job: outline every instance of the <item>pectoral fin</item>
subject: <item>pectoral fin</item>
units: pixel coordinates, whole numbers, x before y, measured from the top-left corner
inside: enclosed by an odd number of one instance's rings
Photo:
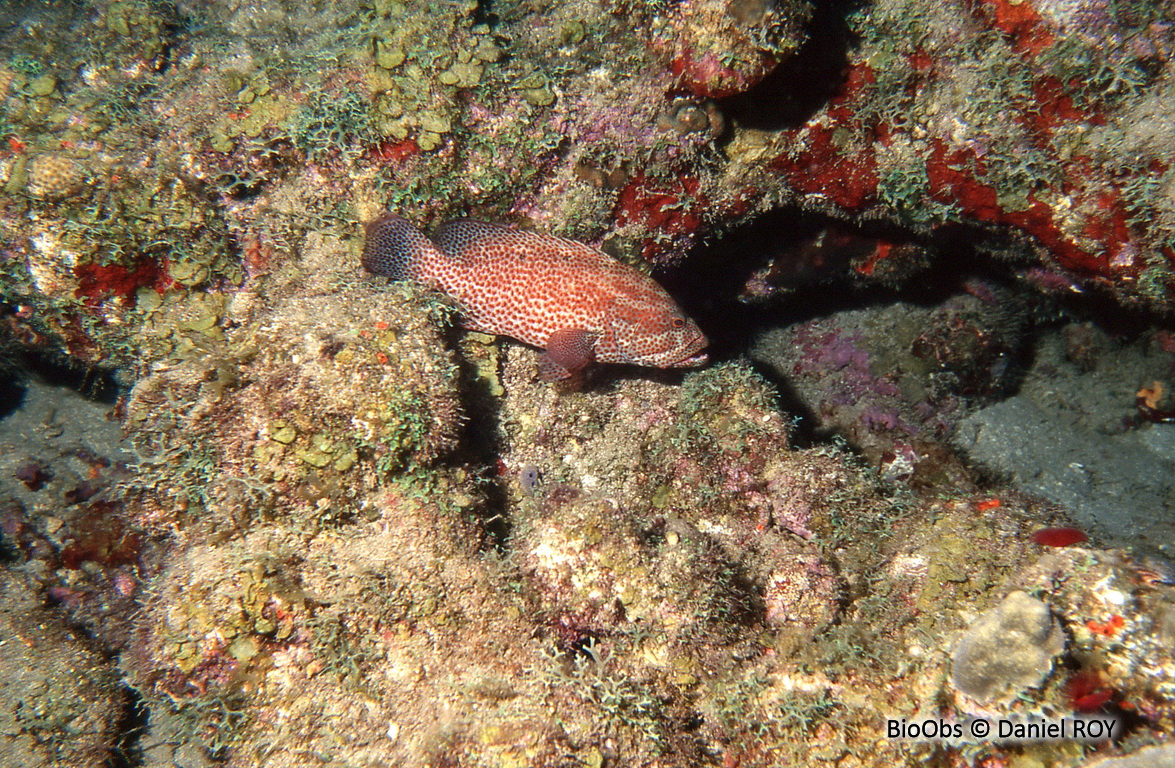
[[[540,362],[540,376],[543,381],[551,382],[568,378],[586,367],[594,361],[594,345],[600,333],[578,328],[564,328],[556,331],[548,338],[546,348]]]

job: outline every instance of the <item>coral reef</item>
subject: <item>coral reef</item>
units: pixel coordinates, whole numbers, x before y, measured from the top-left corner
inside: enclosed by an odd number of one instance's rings
[[[863,40],[835,97],[793,135],[798,144],[777,157],[772,163],[807,197],[849,212],[881,207],[908,226],[936,228],[958,221],[1017,230],[1041,256],[1044,268],[1058,269],[1077,285],[1102,285],[1131,300],[1164,307],[1170,300],[1170,211],[1148,191],[1163,188],[1167,164],[1152,152],[1157,135],[1128,126],[1166,124],[1150,121],[1156,99],[1169,88],[1169,58],[1152,8],[1117,15],[1103,7],[1080,12],[1097,21],[1079,30],[1048,17],[1062,5],[989,3],[929,4],[893,2],[857,12],[848,21]],[[860,263],[857,270],[871,274],[886,255]]]
[[[0,570],[0,598],[4,607],[0,614],[0,631],[5,639],[0,645],[0,659],[6,672],[0,679],[0,726],[6,763],[33,767],[64,765],[92,768],[108,765],[120,740],[119,731],[123,717],[123,694],[116,671],[102,653],[72,631],[61,616],[44,606],[37,590],[20,576]]]
[[[655,378],[621,378],[577,392],[562,392],[533,378],[537,351],[465,339],[459,368],[430,318],[432,298],[406,287],[337,286],[343,270],[326,259],[300,291],[272,304],[244,301],[212,326],[173,340],[178,357],[155,364],[121,407],[138,457],[132,470],[89,498],[106,532],[120,526],[140,543],[131,548],[69,519],[70,539],[33,517],[12,517],[3,530],[17,563],[102,645],[120,649],[119,672],[149,714],[143,759],[247,767],[282,755],[288,765],[314,765],[324,753],[355,764],[557,765],[569,755],[583,763],[765,766],[839,754],[861,765],[919,765],[937,745],[885,740],[884,720],[970,713],[951,701],[968,635],[993,622],[974,617],[1015,600],[1032,605],[1071,638],[1058,665],[1033,667],[1032,689],[997,706],[1006,714],[1130,707],[1136,739],[1171,728],[1170,587],[1121,555],[1087,548],[1042,547],[1030,535],[1058,518],[1029,499],[943,492],[919,497],[887,486],[842,448],[791,446],[791,429],[767,384],[742,363]],[[995,760],[1028,753],[1076,766],[1064,744],[1037,749],[989,744],[966,748]],[[454,391],[499,414],[462,427]],[[494,446],[496,471],[478,467],[475,448],[449,455],[463,440]],[[8,495],[50,493],[60,477],[33,491],[14,471]],[[204,346],[202,355],[181,357],[186,343]]]
[[[747,91],[765,77],[783,60],[794,54],[806,37],[805,27],[813,12],[808,2],[775,2],[771,0],[688,0],[675,4],[667,13],[664,28],[656,31],[657,45],[665,50],[679,86],[700,96],[715,98],[729,96]]]
[[[7,300],[36,308],[19,326],[82,362],[129,359],[126,335],[143,321],[134,306],[146,289],[164,296],[239,287],[264,252],[268,271],[298,256],[302,238],[315,231],[345,237],[382,205],[435,218],[468,213],[519,218],[596,243],[627,259],[672,263],[704,236],[781,205],[822,211],[854,223],[887,219],[898,235],[850,264],[858,278],[896,283],[926,262],[925,249],[901,247],[910,240],[929,242],[932,260],[962,232],[977,251],[1020,257],[1022,279],[1046,292],[1100,286],[1123,302],[1168,307],[1172,232],[1161,108],[1170,77],[1162,7],[1126,13],[1043,2],[1009,11],[999,3],[893,2],[851,11],[841,25],[802,2],[607,3],[586,1],[548,12],[520,2],[486,15],[476,4],[450,4],[434,15],[422,4],[385,3],[348,12],[322,8],[295,23],[273,8],[248,5],[101,3],[90,16],[64,5],[40,12],[36,35],[16,24],[5,34],[3,183],[10,196],[1,208]],[[832,89],[818,105],[806,105],[805,81]]]
[[[44,200],[56,200],[76,194],[82,190],[85,180],[84,173],[79,165],[67,157],[54,154],[42,154],[30,158],[25,167],[25,191],[32,197]]]
[[[1169,517],[1138,533],[1013,477],[983,476],[955,449],[1044,444],[966,429],[1012,391],[1057,402],[1082,433],[1123,435],[1168,467],[1172,333],[1104,330],[1068,309],[1096,292],[1110,310],[1170,313],[1173,251],[1171,6],[1079,0],[885,0],[865,5],[752,0],[324,3],[101,0],[0,8],[0,386],[5,394],[0,476],[4,689],[2,736],[24,764],[191,766],[742,766],[1074,766],[1164,759],[1175,723],[1175,589],[1161,554]],[[423,285],[389,284],[361,273],[362,224],[388,209],[426,227],[464,216],[575,238],[642,271],[679,265],[692,248],[716,270],[662,275],[715,344],[717,364],[695,371],[611,368],[564,387],[535,381],[536,351],[458,330],[451,300]],[[886,722],[1060,714],[1114,715],[1129,730],[1111,744],[916,741],[889,737]],[[28,363],[116,394],[83,406],[11,371]],[[1109,403],[1090,415],[1079,393],[1095,373]],[[924,280],[940,286],[912,298],[864,290],[918,289]],[[1067,325],[1049,337],[1027,333],[1060,317]],[[733,337],[754,335],[749,362]]]
[[[1001,296],[997,307],[965,292],[928,307],[907,301],[869,309],[852,309],[761,333],[752,343],[751,355],[789,383],[803,409],[803,428],[814,435],[840,435],[862,453],[889,478],[920,486],[965,483],[965,474],[942,440],[974,406],[998,398],[1018,384],[1022,372],[1014,363],[1023,355],[1025,309],[1013,296]]]
[[[137,477],[151,499],[140,511],[142,524],[159,514],[164,525],[175,524],[175,505],[192,506],[200,525],[225,536],[246,527],[250,518],[275,512],[294,513],[309,527],[328,525],[362,514],[360,499],[383,481],[405,471],[424,479],[433,463],[456,445],[463,416],[456,390],[457,370],[432,323],[431,300],[403,292],[356,289],[292,298],[268,311],[238,294],[231,306],[159,309],[158,328],[187,327],[190,335],[178,338],[172,359],[138,380],[125,405],[126,421],[133,429],[135,445],[141,456]],[[193,320],[176,322],[170,313],[186,313]]]

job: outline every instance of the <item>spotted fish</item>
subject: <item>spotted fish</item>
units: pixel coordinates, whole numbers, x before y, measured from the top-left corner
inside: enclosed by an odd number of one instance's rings
[[[362,263],[370,272],[398,280],[412,280],[433,286],[458,301],[466,327],[486,333],[504,335],[545,350],[540,371],[545,381],[568,378],[593,363],[622,363],[665,368],[691,367],[706,363],[707,338],[655,280],[580,242],[472,220],[457,220],[438,227],[431,239],[403,218],[387,213],[367,224]]]

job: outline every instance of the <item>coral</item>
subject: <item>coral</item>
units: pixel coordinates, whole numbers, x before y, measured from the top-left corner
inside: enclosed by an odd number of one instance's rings
[[[1091,10],[1100,19],[1088,34],[1044,19],[1031,3],[927,4],[894,1],[849,16],[849,23],[863,38],[861,48],[849,57],[848,70],[829,100],[798,127],[785,127],[775,135],[772,169],[806,206],[850,217],[879,212],[915,231],[932,231],[952,222],[975,222],[1020,232],[1046,265],[1059,265],[1074,279],[1110,286],[1140,302],[1162,307],[1172,252],[1166,235],[1169,205],[1144,192],[1159,187],[1167,166],[1146,140],[1128,138],[1124,121],[1149,119],[1148,97],[1166,88],[1153,62],[1166,56],[1155,47],[1154,28],[1139,20]],[[1131,146],[1146,158],[1127,165],[1118,160]],[[1094,48],[1083,34],[1101,37],[1105,44]],[[1146,289],[1134,282],[1155,270]],[[923,36],[910,34],[911,24],[928,32]],[[1146,225],[1134,212],[1146,206]],[[900,261],[905,255],[897,251],[884,257]]]
[[[7,570],[0,571],[0,599],[5,607],[0,613],[0,629],[7,641],[0,645],[0,663],[9,671],[0,682],[4,704],[0,711],[0,725],[4,733],[6,758],[29,768],[44,768],[66,764],[80,768],[100,768],[114,757],[112,748],[122,716],[123,698],[115,670],[108,660],[68,627],[63,619],[44,606],[36,589],[20,576]]]
[[[615,727],[636,729],[653,744],[663,743],[668,737],[663,731],[663,715],[660,702],[651,692],[643,688],[620,670],[614,652],[590,637],[580,652],[573,655],[557,649],[544,652],[551,665],[547,668],[539,670],[547,686],[553,690],[567,690],[589,706],[597,709]]]
[[[993,399],[1008,391],[1020,374],[1011,363],[1024,352],[1027,297],[974,285],[974,292],[955,295],[929,307],[900,302],[870,311],[852,310],[763,333],[754,344],[752,355],[789,381],[811,416],[806,427],[820,434],[839,433],[878,467],[902,461],[910,466],[886,470],[909,477],[918,485],[942,474],[961,476],[957,461],[935,446],[935,439],[963,414],[962,404]]]
[[[952,683],[958,690],[984,703],[1006,702],[1027,690],[1040,685],[1052,670],[1055,659],[1065,648],[1064,636],[1046,604],[1022,592],[1012,592],[998,605],[978,617],[959,641],[953,654]]]
[[[694,99],[678,96],[672,100],[667,111],[661,117],[659,124],[683,134],[706,132],[714,139],[720,139],[725,130],[725,120],[717,104],[712,99]]]
[[[361,94],[352,92],[340,95],[314,94],[300,112],[293,117],[290,132],[293,144],[313,160],[320,161],[338,154],[353,158],[377,142],[378,138],[369,109],[369,103]]]
[[[780,62],[794,53],[805,39],[805,26],[813,11],[808,2],[773,2],[769,0],[687,0],[675,5],[668,14],[663,29],[657,31],[655,44],[664,50],[679,86],[701,96],[717,98],[744,92],[766,77]]]
[[[1153,31],[1163,14],[1152,10],[1116,19],[1095,4],[1077,10],[1043,2],[1010,12],[1008,4],[890,2],[849,14],[848,25],[862,43],[848,52],[843,75],[817,68],[835,50],[826,19],[809,52],[795,56],[812,10],[807,4],[738,1],[654,5],[589,2],[547,10],[521,4],[483,17],[476,6],[451,5],[436,13],[405,4],[385,4],[348,13],[320,8],[322,27],[233,8],[184,7],[189,18],[219,20],[193,33],[195,59],[178,55],[179,15],[148,3],[122,3],[88,17],[66,8],[47,13],[45,41],[11,35],[6,120],[18,150],[0,162],[9,191],[30,190],[30,218],[10,207],[6,238],[32,245],[38,298],[50,305],[35,330],[87,361],[116,358],[126,340],[115,338],[140,318],[126,310],[140,287],[166,291],[165,274],[184,289],[240,285],[244,250],[254,240],[270,243],[285,258],[297,258],[297,241],[312,229],[340,229],[384,204],[428,219],[469,214],[521,218],[597,243],[628,260],[673,263],[709,235],[766,210],[792,205],[856,221],[885,219],[901,234],[851,263],[861,279],[902,283],[943,252],[906,241],[964,230],[984,250],[1031,258],[1025,276],[1052,275],[1066,289],[1102,285],[1124,300],[1163,306],[1171,273],[1169,169],[1156,152],[1164,137],[1133,126],[1149,125],[1167,80],[1160,76],[1168,49]],[[808,80],[826,83],[833,93],[782,121],[763,104],[802,101]],[[677,59],[687,85],[705,91],[731,73],[740,97],[719,102],[688,91],[661,58]],[[68,184],[25,182],[50,157],[72,159]],[[80,318],[63,302],[80,281],[90,311]],[[1077,33],[1074,19],[1096,19],[1088,33]],[[53,65],[46,46],[71,56]],[[69,45],[88,34],[94,45]],[[957,41],[946,32],[958,18]],[[63,276],[72,261],[83,271]]]
[[[978,704],[951,686],[951,641],[1011,591],[1045,604],[1068,652],[1049,674],[983,705],[1004,715],[1086,710],[1130,715],[1128,750],[1172,731],[1171,586],[1158,568],[1085,542],[1052,549],[1032,534],[1073,524],[1055,507],[979,481],[941,440],[968,409],[1023,384],[1024,325],[1090,297],[1164,311],[1170,305],[1172,234],[1169,6],[1087,0],[888,0],[856,5],[735,0],[320,4],[134,1],[29,5],[0,34],[0,330],[3,348],[118,382],[113,414],[132,450],[48,451],[11,441],[0,460],[0,548],[10,577],[28,577],[42,649],[4,645],[28,667],[76,659],[75,699],[51,708],[30,692],[29,761],[93,762],[136,735],[144,764],[482,766],[1080,764],[1072,745],[942,745],[886,739],[887,717],[965,717]],[[616,369],[588,377],[577,391],[536,382],[533,350],[456,331],[444,298],[421,287],[387,286],[360,273],[361,225],[387,209],[426,226],[465,216],[574,237],[641,269],[707,261],[713,271],[672,274],[730,361],[748,322],[799,322],[761,337],[754,358],[689,372]],[[1115,430],[1139,430],[1134,392],[1166,412],[1153,381],[1169,381],[1169,334],[1152,336],[1154,374],[1130,383],[1102,419]],[[1074,326],[1054,365],[1112,369],[1117,340],[1085,332]],[[916,289],[885,309],[836,313],[875,287]],[[23,438],[71,428],[62,410],[12,428]],[[129,713],[107,692],[121,677],[142,708]],[[116,669],[61,631],[79,625]],[[96,717],[81,734],[53,716]]]
[[[246,317],[218,303],[188,306],[188,319],[175,315],[186,307],[160,308],[148,328],[166,338],[178,326],[184,332],[167,345],[177,362],[140,380],[126,405],[127,421],[134,427],[151,496],[166,506],[168,498],[196,506],[180,516],[213,528],[245,526],[264,509],[285,509],[319,525],[356,515],[355,500],[376,483],[408,467],[418,473],[455,445],[463,416],[455,393],[456,369],[428,321],[427,304],[401,288],[380,294],[367,289],[287,302],[268,311],[245,308],[269,318],[242,334],[223,330],[223,326]],[[191,402],[181,411],[169,404]],[[151,525],[172,524],[167,518]]]
[[[1081,709],[1108,707],[1133,713],[1155,728],[1168,728],[1175,719],[1175,676],[1169,644],[1173,635],[1173,613],[1170,606],[1170,586],[1156,582],[1149,567],[1108,553],[1100,553],[1077,547],[1051,550],[1017,576],[1019,586],[1035,591],[1048,601],[1071,638],[1070,655],[1080,668],[1070,679],[1057,686],[1054,695],[1070,708]],[[1072,583],[1057,581],[1067,569],[1075,569],[1076,577]]]
[[[57,200],[77,194],[84,188],[86,177],[78,163],[67,157],[57,154],[46,154],[33,155],[28,161],[25,169],[27,194],[38,199],[52,201]]]
[[[646,533],[631,527],[610,503],[586,497],[556,506],[553,517],[529,524],[515,535],[516,558],[550,623],[566,628],[572,638],[615,633],[634,623],[647,632],[663,633],[669,640],[715,631],[712,623],[733,618],[749,610],[751,599],[744,591],[737,567],[725,559],[720,547],[707,536],[678,519],[665,522],[664,529]]]
[[[878,743],[871,764],[918,765],[923,748],[884,739],[885,717],[912,716],[930,700],[952,717],[949,637],[1008,590],[1042,595],[1070,637],[1070,660],[1097,674],[1097,687],[1083,694],[1061,673],[1024,692],[1017,706],[1134,705],[1149,730],[1168,725],[1166,585],[1145,584],[1130,564],[1080,548],[1043,550],[1029,538],[1046,516],[1012,494],[920,498],[884,487],[845,451],[830,446],[796,449],[770,386],[744,363],[651,378],[621,378],[562,393],[534,380],[535,351],[511,344],[489,355],[486,340],[467,341],[501,389],[466,389],[470,409],[495,403],[501,420],[479,416],[465,435],[494,447],[482,464],[466,451],[448,465],[432,451],[451,447],[458,416],[398,420],[391,432],[402,451],[361,444],[353,459],[333,448],[382,423],[380,404],[393,403],[401,417],[439,407],[459,391],[426,295],[404,288],[349,284],[332,244],[307,250],[307,273],[268,276],[306,290],[291,296],[155,307],[150,326],[167,329],[169,356],[142,379],[125,407],[127,427],[141,454],[136,471],[79,506],[96,525],[68,523],[76,569],[54,559],[54,546],[27,517],[7,515],[0,529],[22,559],[70,580],[51,588],[62,609],[120,649],[120,673],[149,711],[147,739],[186,745],[189,760],[245,766],[286,753],[297,767],[315,762],[292,748],[331,749],[355,763],[384,761],[553,766],[565,758],[692,765],[723,760],[764,767],[854,751],[864,737]],[[118,523],[144,537],[134,560],[112,535]],[[12,481],[30,499],[56,492],[57,476],[38,492]]]
[[[284,753],[294,741],[315,751],[340,749],[336,739],[348,733],[347,759],[363,762],[464,758],[482,765],[487,755],[546,766],[569,747],[552,724],[552,708],[544,701],[542,680],[528,671],[545,667],[538,644],[528,639],[522,606],[492,565],[477,555],[475,526],[424,499],[390,491],[371,496],[373,519],[306,542],[296,527],[264,524],[222,546],[196,545],[175,551],[145,601],[146,609],[135,623],[137,642],[123,660],[128,679],[161,718],[163,732],[224,759],[228,765],[248,765]],[[448,663],[426,674],[436,643],[447,649]],[[317,759],[309,755],[291,764],[310,765]]]
[[[654,235],[640,243],[640,257],[653,261],[665,258],[666,253],[679,253],[694,243],[703,221],[703,212],[708,203],[705,193],[701,190],[699,179],[683,176],[663,182],[648,178],[641,174],[632,179],[621,191],[617,201],[616,221],[620,227],[639,225],[641,232],[650,232]]]

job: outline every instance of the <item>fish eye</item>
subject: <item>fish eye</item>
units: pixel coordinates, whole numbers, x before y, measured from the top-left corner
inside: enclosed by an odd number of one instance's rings
[[[672,328],[679,329],[685,327],[686,322],[683,318],[679,317],[674,317],[672,320]]]

